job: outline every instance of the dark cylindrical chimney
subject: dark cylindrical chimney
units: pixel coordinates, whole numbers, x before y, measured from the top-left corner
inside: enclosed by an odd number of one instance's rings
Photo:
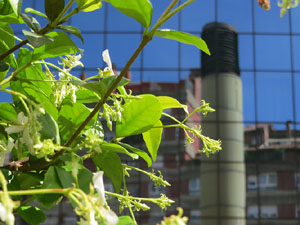
[[[208,47],[211,53],[211,57],[203,52],[202,53],[201,58],[202,72],[202,76],[204,76],[212,73],[217,74],[215,73],[228,72],[232,72],[238,75],[240,74],[239,66],[238,53],[238,37],[236,29],[232,26],[228,24],[220,23],[210,23],[203,27],[202,35],[202,39],[206,41]]]

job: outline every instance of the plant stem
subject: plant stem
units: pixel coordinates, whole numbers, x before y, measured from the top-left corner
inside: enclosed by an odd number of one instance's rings
[[[65,189],[41,189],[25,190],[11,191],[7,191],[8,194],[12,196],[27,195],[45,194],[66,194],[71,190],[74,188],[67,188]],[[3,192],[4,191],[0,191],[0,196]]]
[[[103,106],[106,101],[111,94],[116,88],[118,84],[121,80],[126,74],[130,67],[143,49],[148,43],[152,38],[143,37],[142,41],[129,60],[118,76],[105,94],[103,98],[99,101],[93,110],[73,134],[64,145],[65,146],[69,147],[75,139],[85,127],[89,122]]]

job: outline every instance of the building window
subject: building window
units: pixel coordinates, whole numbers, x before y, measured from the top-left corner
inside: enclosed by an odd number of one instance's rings
[[[200,193],[200,178],[191,178],[189,181],[189,194],[192,195],[199,195]]]
[[[251,175],[247,177],[247,184],[248,190],[256,190],[257,188],[257,177],[253,175]]]
[[[271,189],[276,188],[277,184],[277,178],[276,173],[265,173],[259,175],[259,179],[257,181],[257,177],[254,175],[249,175],[247,178],[247,184],[248,190],[256,190],[259,186],[259,189]]]
[[[260,209],[260,217],[263,218],[277,218],[278,216],[277,206],[261,206]],[[248,206],[247,211],[247,215],[248,219],[257,219],[259,215],[259,207],[257,206]]]
[[[164,164],[164,160],[163,155],[157,155],[156,161],[154,163],[153,161],[152,167],[158,169],[159,168],[163,168]]]
[[[248,206],[247,209],[247,217],[250,219],[254,219],[258,218],[258,207],[256,206]]]
[[[277,218],[278,216],[277,206],[261,206],[261,218]]]
[[[161,186],[162,187],[157,187],[153,184],[155,183],[149,183],[148,187],[149,193],[149,197],[154,198],[160,197],[161,194],[165,194],[165,187]]]
[[[267,173],[263,174],[260,174],[259,177],[259,188],[262,189],[266,189],[275,188],[277,185],[277,177],[275,173]]]
[[[192,210],[190,211],[190,215],[189,222],[191,223],[195,223],[199,224],[201,215],[201,211],[199,210]]]

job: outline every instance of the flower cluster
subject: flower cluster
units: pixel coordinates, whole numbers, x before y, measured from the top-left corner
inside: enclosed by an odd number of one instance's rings
[[[179,207],[177,209],[178,211],[178,215],[172,215],[169,217],[164,217],[164,219],[161,224],[162,225],[184,225],[188,222],[188,218],[187,217],[183,217],[183,209]]]
[[[75,67],[79,66],[83,67],[83,65],[81,61],[80,60],[82,56],[82,54],[77,54],[79,55],[67,55],[66,58],[60,57],[62,61],[63,62],[59,62],[59,64],[63,65],[63,69],[58,73],[59,77],[58,81],[60,81],[61,82],[56,82],[52,85],[54,85],[54,89],[53,93],[54,103],[58,106],[62,103],[63,99],[68,95],[71,94],[71,98],[73,103],[77,102],[76,101],[76,91],[78,90],[76,86],[67,81],[70,81],[75,78],[70,73],[71,70]]]
[[[299,3],[299,0],[278,0],[278,6],[281,7],[280,16],[281,17],[282,17],[286,14],[287,10],[288,9],[297,7]]]
[[[92,186],[90,187],[91,191],[89,195],[85,194],[82,190],[78,189],[73,189],[68,193],[68,197],[76,204],[75,212],[80,218],[80,225],[96,225],[100,222],[104,222],[107,225],[116,225],[118,222],[118,217],[113,211],[109,209],[106,203],[104,188],[103,177],[103,171],[100,171],[94,174],[93,179],[94,187]],[[94,189],[96,189],[97,193],[94,193]]]
[[[8,225],[14,225],[15,218],[13,214],[13,209],[19,206],[18,202],[16,202],[12,201],[7,192],[7,181],[6,181],[4,176],[0,170],[0,181],[2,186],[2,190],[3,190],[0,194],[0,220],[4,222]]]
[[[5,130],[9,135],[14,133],[18,133],[20,136],[19,140],[21,144],[25,144],[29,150],[30,154],[35,155],[34,145],[37,143],[40,143],[40,134],[39,132],[42,128],[41,124],[38,122],[38,118],[41,112],[37,110],[32,111],[34,112],[28,114],[28,116],[25,116],[23,112],[20,112],[16,121],[10,126],[6,128],[5,129]]]

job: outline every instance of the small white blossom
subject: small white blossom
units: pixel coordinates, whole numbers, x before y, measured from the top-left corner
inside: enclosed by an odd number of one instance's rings
[[[6,155],[13,149],[14,145],[14,140],[10,137],[9,136],[8,141],[7,145],[4,141],[1,140],[0,145],[0,166],[3,166],[5,161]]]
[[[105,208],[103,209],[102,210],[102,211],[105,216],[105,224],[108,225],[115,225],[117,224],[119,220],[116,214],[111,210]]]
[[[5,208],[0,202],[0,217],[1,221],[5,221],[7,216],[7,213]]]
[[[98,171],[100,172],[94,173],[93,178],[94,187],[97,191],[99,195],[100,202],[104,205],[106,201],[105,198],[104,188],[103,177],[103,171]]]
[[[23,112],[20,112],[18,115],[18,117],[16,123],[15,121],[16,125],[13,125],[9,127],[5,128],[5,131],[9,134],[15,133],[19,133],[19,132],[23,131],[28,122],[28,117],[25,116]]]
[[[102,54],[103,60],[107,65],[109,66],[105,68],[104,71],[112,71],[112,65],[111,60],[110,58],[108,49],[107,49],[105,50],[104,50]]]

